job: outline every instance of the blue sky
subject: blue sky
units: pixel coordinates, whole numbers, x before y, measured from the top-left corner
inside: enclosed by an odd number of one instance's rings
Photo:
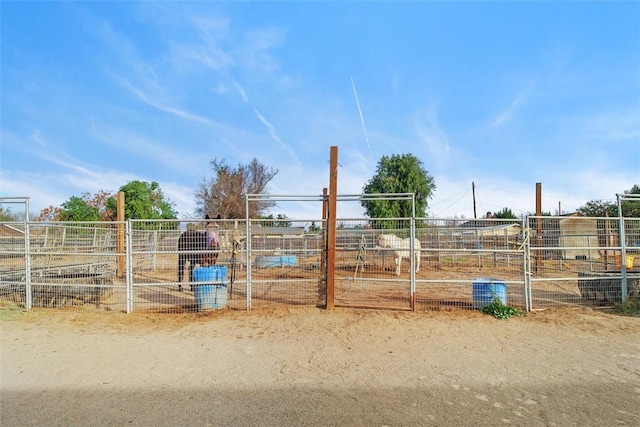
[[[477,216],[509,206],[517,215],[535,211],[535,183],[542,182],[544,212],[572,211],[590,200],[609,200],[640,182],[640,2],[268,2],[1,2],[1,107],[0,196],[29,196],[32,214],[85,192],[114,191],[131,180],[157,181],[182,218],[194,214],[194,191],[203,178],[213,178],[209,160],[217,157],[233,167],[255,159],[279,171],[267,190],[276,195],[317,195],[327,186],[330,145],[339,146],[339,194],[359,194],[383,155],[411,153],[420,159],[437,184],[427,214],[437,217],[473,217],[472,181],[476,185]],[[272,213],[300,219],[320,217],[321,209],[316,203],[279,203]],[[360,216],[363,212],[358,203],[340,204],[338,216]]]

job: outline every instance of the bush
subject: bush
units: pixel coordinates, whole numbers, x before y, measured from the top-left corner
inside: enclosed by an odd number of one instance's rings
[[[616,304],[614,308],[614,312],[618,314],[627,316],[640,317],[640,298],[629,298],[625,301]]]
[[[526,316],[526,312],[518,308],[509,306],[502,303],[499,297],[493,292],[493,301],[481,309],[482,313],[491,315],[498,319],[507,319],[513,316]]]

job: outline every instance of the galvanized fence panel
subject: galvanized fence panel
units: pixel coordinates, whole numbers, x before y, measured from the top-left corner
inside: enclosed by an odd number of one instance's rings
[[[0,299],[24,305],[28,309],[35,307],[66,307],[83,308],[92,307],[108,310],[120,310],[124,307],[125,285],[117,276],[118,259],[123,259],[125,253],[117,251],[116,237],[118,233],[118,223],[92,222],[73,223],[65,222],[28,222],[26,223],[1,223],[0,228]]]
[[[322,306],[326,305],[325,260],[324,239],[322,231],[326,229],[322,220],[298,220],[280,219],[262,220],[250,220],[249,227],[250,238],[248,242],[247,263],[247,273],[250,278],[250,292],[246,307],[253,308],[288,306]]]
[[[0,301],[14,304],[25,305],[26,301],[26,277],[28,258],[27,253],[28,241],[25,230],[26,226],[26,222],[4,222],[0,224]]]
[[[633,237],[625,242],[620,242],[620,227],[623,222],[629,236],[636,236],[640,224],[638,218],[601,218],[572,216],[566,217],[546,217],[529,217],[528,222],[531,231],[530,246],[531,273],[530,286],[531,309],[539,309],[570,305],[579,305],[595,307],[611,306],[638,292],[638,281],[640,277],[638,268],[627,268],[623,276],[623,264],[621,264],[621,253],[623,245],[631,255],[627,261],[631,267],[632,259],[635,248],[632,244]],[[628,285],[628,289],[623,289],[623,285]]]
[[[383,229],[374,221],[358,219],[339,219],[336,234],[335,306],[404,309],[409,310],[411,306],[411,267],[417,265],[415,259],[411,255],[419,252],[414,251],[410,242],[410,219],[391,219],[385,219],[385,228]],[[396,274],[399,266],[400,274]]]
[[[421,245],[421,269],[416,278],[415,310],[478,309],[492,301],[494,296],[498,296],[505,304],[526,308],[525,241],[524,225],[522,220],[487,219],[451,219],[417,218],[416,235]]]
[[[322,220],[297,220],[253,220],[249,223],[251,238],[247,239],[247,222],[243,220],[216,220],[219,247],[215,252],[215,268],[224,267],[224,277],[214,279],[216,284],[226,289],[216,291],[216,298],[226,298],[225,307],[236,309],[305,305],[324,305],[323,236],[316,230],[308,231],[310,224],[322,224]],[[132,244],[131,252],[132,304],[131,310],[144,310],[162,312],[176,312],[195,311],[212,308],[200,303],[199,292],[205,285],[195,274],[192,278],[189,272],[192,267],[200,267],[208,265],[201,257],[213,251],[200,244],[205,233],[207,220],[193,220],[188,222],[178,221],[167,230],[154,232],[155,236],[148,236],[148,231],[136,229],[136,221],[132,221],[131,242],[154,242],[154,246]],[[185,258],[183,272],[180,280],[180,257]],[[178,247],[182,235],[185,242],[185,247]]]
[[[128,276],[131,282],[129,311],[171,312],[175,313],[197,311],[203,307],[210,308],[210,297],[220,301],[211,303],[232,308],[246,308],[246,284],[245,246],[246,227],[244,221],[232,220],[191,220],[187,221],[175,220],[164,220],[148,221],[130,220],[130,226],[128,230],[130,259],[128,266]],[[209,291],[209,285],[216,285],[216,295],[201,298],[202,291]],[[217,246],[213,246],[207,232],[215,227],[215,242]],[[216,272],[224,275],[212,277],[208,267],[215,268]]]

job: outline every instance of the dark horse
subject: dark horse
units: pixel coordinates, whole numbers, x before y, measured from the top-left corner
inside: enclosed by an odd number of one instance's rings
[[[189,230],[181,234],[178,240],[178,290],[182,292],[182,285],[185,263],[187,260],[189,263],[189,282],[193,282],[193,270],[196,264],[203,265],[212,265],[216,263],[218,256],[219,247],[218,230],[218,224],[215,222],[207,222],[206,231]],[[204,219],[210,219],[208,215]],[[219,215],[217,219],[221,219]]]

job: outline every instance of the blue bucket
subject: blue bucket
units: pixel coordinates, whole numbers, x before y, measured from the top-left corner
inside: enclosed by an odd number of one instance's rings
[[[224,308],[227,303],[227,266],[210,266],[208,267],[199,267],[194,269],[193,273],[195,282],[203,282],[202,284],[198,283],[193,285],[193,289],[196,303],[196,307],[198,311],[210,309],[217,309]]]
[[[505,282],[504,282],[489,278],[477,278],[473,280],[473,308],[480,309],[494,301],[494,294],[505,306],[507,302],[507,287]]]

